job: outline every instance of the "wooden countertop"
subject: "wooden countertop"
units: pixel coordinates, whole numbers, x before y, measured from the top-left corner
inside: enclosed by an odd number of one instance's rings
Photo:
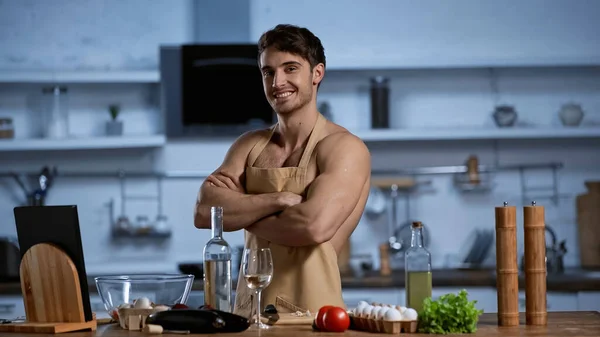
[[[489,269],[439,269],[433,271],[433,287],[496,287],[496,281],[495,270]],[[547,274],[547,291],[573,292],[586,291],[600,291],[600,276],[591,277],[587,271],[579,269],[568,269],[562,274]],[[364,277],[342,276],[342,288],[347,289],[393,288],[404,288],[405,280],[403,270],[396,270],[389,276],[380,276],[378,271],[367,272]],[[21,294],[20,284],[17,280],[10,282],[0,282],[0,295],[17,295]],[[93,278],[91,275],[88,279],[88,286],[90,294],[97,294],[97,289]],[[193,290],[203,290],[203,281],[197,279],[193,285]],[[524,289],[525,285],[524,275],[519,275],[519,287]]]
[[[497,327],[496,314],[483,314],[480,319],[476,333],[461,336],[485,337],[492,336],[514,337],[541,336],[559,337],[568,336],[600,336],[600,312],[549,312],[548,317],[548,326],[526,326],[524,313],[521,314],[521,325],[514,327]],[[343,333],[327,333],[313,332],[310,326],[274,326],[270,330],[257,332],[253,327],[242,333],[226,334],[222,336],[265,336],[282,337],[303,335],[324,336],[391,336],[389,335],[349,330]],[[129,331],[123,330],[115,324],[99,326],[97,332],[79,332],[67,333],[68,337],[91,337],[95,336],[112,337],[121,337],[144,336],[144,333],[137,331]],[[6,336],[25,337],[58,336],[54,335],[11,333],[6,333]],[[400,336],[424,336],[424,334],[404,334]],[[182,336],[173,334],[165,334],[165,336]],[[196,334],[195,336],[203,336]]]

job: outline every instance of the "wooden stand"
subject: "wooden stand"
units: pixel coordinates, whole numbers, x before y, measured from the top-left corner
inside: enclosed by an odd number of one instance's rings
[[[85,318],[78,272],[71,258],[61,249],[53,244],[45,243],[38,243],[27,250],[23,257],[20,267],[20,277],[22,293],[24,300],[26,316],[26,322],[18,323],[0,324],[0,332],[39,333],[53,334],[83,330],[96,330],[97,322],[95,318],[91,321],[85,321]]]

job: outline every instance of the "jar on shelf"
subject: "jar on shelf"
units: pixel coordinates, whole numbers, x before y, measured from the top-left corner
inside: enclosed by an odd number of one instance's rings
[[[373,129],[384,129],[389,128],[389,90],[389,78],[381,76],[377,76],[372,78],[371,79],[370,95],[371,111],[371,121]]]
[[[14,138],[14,128],[12,118],[4,118],[0,117],[0,139],[10,139]]]
[[[42,89],[43,94],[42,105],[42,122],[43,138],[65,138],[69,136],[68,117],[69,117],[68,96],[68,91],[66,87],[56,86],[46,87]]]
[[[154,229],[157,233],[162,234],[166,234],[170,233],[171,229],[168,220],[167,216],[163,214],[159,214],[158,216],[157,214],[156,220],[154,224]]]

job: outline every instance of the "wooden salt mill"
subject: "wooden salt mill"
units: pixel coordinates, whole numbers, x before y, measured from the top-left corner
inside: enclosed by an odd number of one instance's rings
[[[517,244],[516,221],[516,206],[507,206],[507,202],[504,202],[504,207],[495,207],[496,233],[496,262],[497,284],[497,301],[498,307],[497,318],[499,326],[515,326],[519,325],[519,309],[518,270]]]
[[[534,200],[531,206],[524,206],[524,253],[525,259],[524,264],[526,287],[525,295],[526,299],[526,325],[547,325],[547,288],[546,279],[547,275],[546,266],[545,216],[543,206],[537,206]]]

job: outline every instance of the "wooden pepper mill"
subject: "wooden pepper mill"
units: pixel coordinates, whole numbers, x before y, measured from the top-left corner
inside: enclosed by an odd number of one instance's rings
[[[524,206],[524,252],[525,258],[524,265],[526,285],[526,325],[547,325],[547,288],[546,279],[547,275],[546,266],[545,218],[543,206],[537,206],[534,200],[531,206]]]
[[[496,231],[496,261],[497,283],[497,301],[498,307],[497,318],[499,326],[515,326],[519,325],[519,308],[518,269],[517,244],[516,221],[516,206],[509,206],[504,201],[504,207],[495,207]]]

